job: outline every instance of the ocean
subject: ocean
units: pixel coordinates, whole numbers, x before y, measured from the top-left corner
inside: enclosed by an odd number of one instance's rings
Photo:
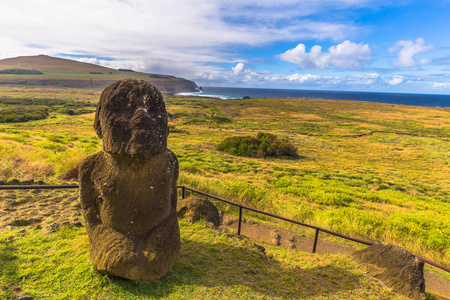
[[[355,92],[333,91],[296,90],[282,89],[239,88],[219,87],[203,87],[202,92],[190,93],[181,93],[178,95],[188,95],[204,97],[211,97],[221,99],[242,99],[245,95],[252,98],[261,97],[294,98],[334,99],[337,100],[350,100],[376,102],[395,104],[401,104],[417,106],[440,107],[450,107],[450,95],[420,94],[383,93],[373,92]]]

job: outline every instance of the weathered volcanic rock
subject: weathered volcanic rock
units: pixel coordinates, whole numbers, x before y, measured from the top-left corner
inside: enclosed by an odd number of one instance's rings
[[[217,228],[219,225],[219,213],[217,209],[214,204],[207,200],[203,198],[196,196],[191,196],[187,198],[182,200],[178,204],[177,213],[178,217],[187,216],[190,223],[192,223],[197,221],[202,218],[205,218],[206,222],[212,223],[214,228]]]
[[[94,125],[97,134],[102,140],[103,150],[109,153],[127,156],[140,159],[148,159],[167,150],[167,138],[169,131],[167,120],[167,115],[162,95],[157,88],[144,81],[140,81],[128,79],[116,82],[105,89],[102,94],[96,110]]]
[[[402,294],[412,299],[427,299],[425,292],[425,283],[423,269],[425,263],[402,247],[390,244],[383,243],[370,246],[363,250],[355,251],[352,255],[356,261],[360,263],[362,267],[366,269],[369,275],[378,279],[390,287],[396,290]]]
[[[97,271],[137,281],[149,281],[160,278],[172,268],[180,247],[180,235],[176,213],[178,166],[177,158],[167,147],[167,137],[168,133],[167,116],[162,96],[156,88],[146,82],[128,79],[116,82],[105,89],[98,104],[95,119],[95,130],[102,139],[103,151],[87,157],[81,165],[79,175],[81,204],[90,244],[90,254]]]

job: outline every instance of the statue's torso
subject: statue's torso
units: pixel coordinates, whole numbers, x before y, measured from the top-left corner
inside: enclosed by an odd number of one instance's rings
[[[101,156],[97,156],[101,161],[97,162],[92,170],[91,177],[97,193],[96,205],[99,219],[105,225],[123,233],[137,235],[146,233],[150,229],[155,227],[168,217],[173,208],[172,199],[172,193],[176,193],[174,180],[177,171],[176,156],[168,150],[146,161],[139,162],[118,157],[105,153]]]

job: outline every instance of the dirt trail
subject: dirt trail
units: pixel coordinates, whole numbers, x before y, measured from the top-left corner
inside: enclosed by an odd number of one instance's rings
[[[57,227],[67,225],[84,226],[81,214],[80,202],[78,198],[78,190],[5,190],[0,192],[0,231],[9,231],[19,228],[26,230],[36,226],[41,227],[45,230],[54,231]],[[304,252],[312,252],[313,244],[312,239],[295,231],[251,220],[246,220],[242,223],[241,234],[255,240],[279,246]],[[426,291],[444,300],[450,300],[450,282],[431,272],[425,272]],[[335,243],[324,239],[321,233],[316,250],[317,254],[348,254],[356,249],[348,245]],[[238,219],[234,216],[225,214],[221,228],[232,233],[237,233]]]
[[[249,238],[256,240],[290,249],[311,253],[313,248],[313,239],[310,238],[295,231],[268,224],[252,221],[254,220],[244,220],[241,225],[241,234]],[[429,271],[425,271],[424,276],[426,284],[426,292],[430,293],[442,300],[450,300],[450,281],[446,280],[435,273]],[[357,249],[345,244],[339,244],[331,241],[325,240],[319,234],[319,238],[316,249],[316,253],[321,254],[349,254]],[[238,218],[232,215],[226,215],[223,218],[221,228],[228,232],[237,233],[238,229]]]

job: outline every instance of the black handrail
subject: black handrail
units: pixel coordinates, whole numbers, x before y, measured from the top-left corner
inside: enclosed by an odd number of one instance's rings
[[[79,185],[75,184],[71,184],[73,185],[0,185],[0,190],[12,190],[31,189],[72,189],[79,188]]]
[[[221,201],[232,205],[240,207],[240,220],[242,214],[241,210],[244,209],[275,218],[306,227],[314,229],[317,231],[321,231],[333,235],[349,240],[363,244],[368,245],[373,245],[374,243],[363,240],[345,235],[335,232],[322,228],[283,217],[273,214],[252,208],[227,200],[196,190],[185,186],[176,186],[179,188],[186,189],[199,194]],[[185,192],[181,193],[185,195]],[[240,228],[240,223],[239,226]],[[315,243],[316,245],[316,240]]]
[[[203,192],[186,186],[181,185],[176,187],[182,189],[182,199],[186,198],[186,190],[187,190],[212,198],[226,203],[232,205],[239,207],[239,212],[238,235],[240,235],[242,219],[242,213],[244,209],[275,218],[306,227],[311,228],[316,230],[312,252],[315,253],[319,234],[320,231],[349,240],[366,245],[372,245],[380,242],[371,242],[356,238],[345,235],[319,227],[290,219],[252,208]],[[76,183],[71,185],[0,185],[0,190],[35,189],[71,189],[80,188]],[[426,263],[450,273],[450,268],[442,265],[430,260],[414,254],[416,256]]]
[[[242,210],[244,209],[265,215],[282,220],[295,224],[314,229],[316,230],[312,252],[315,253],[319,234],[320,231],[336,236],[359,243],[367,245],[371,245],[376,244],[381,242],[371,242],[352,237],[335,232],[322,228],[312,225],[293,220],[269,213],[245,206],[225,199],[184,186],[176,186],[182,189],[182,198],[184,199],[186,195],[186,190],[187,190],[209,197],[226,203],[232,205],[239,207],[239,216],[238,231],[238,235],[240,235],[241,224],[242,220]],[[442,265],[430,260],[415,254],[412,254],[419,258],[426,263],[450,273],[450,268]]]

